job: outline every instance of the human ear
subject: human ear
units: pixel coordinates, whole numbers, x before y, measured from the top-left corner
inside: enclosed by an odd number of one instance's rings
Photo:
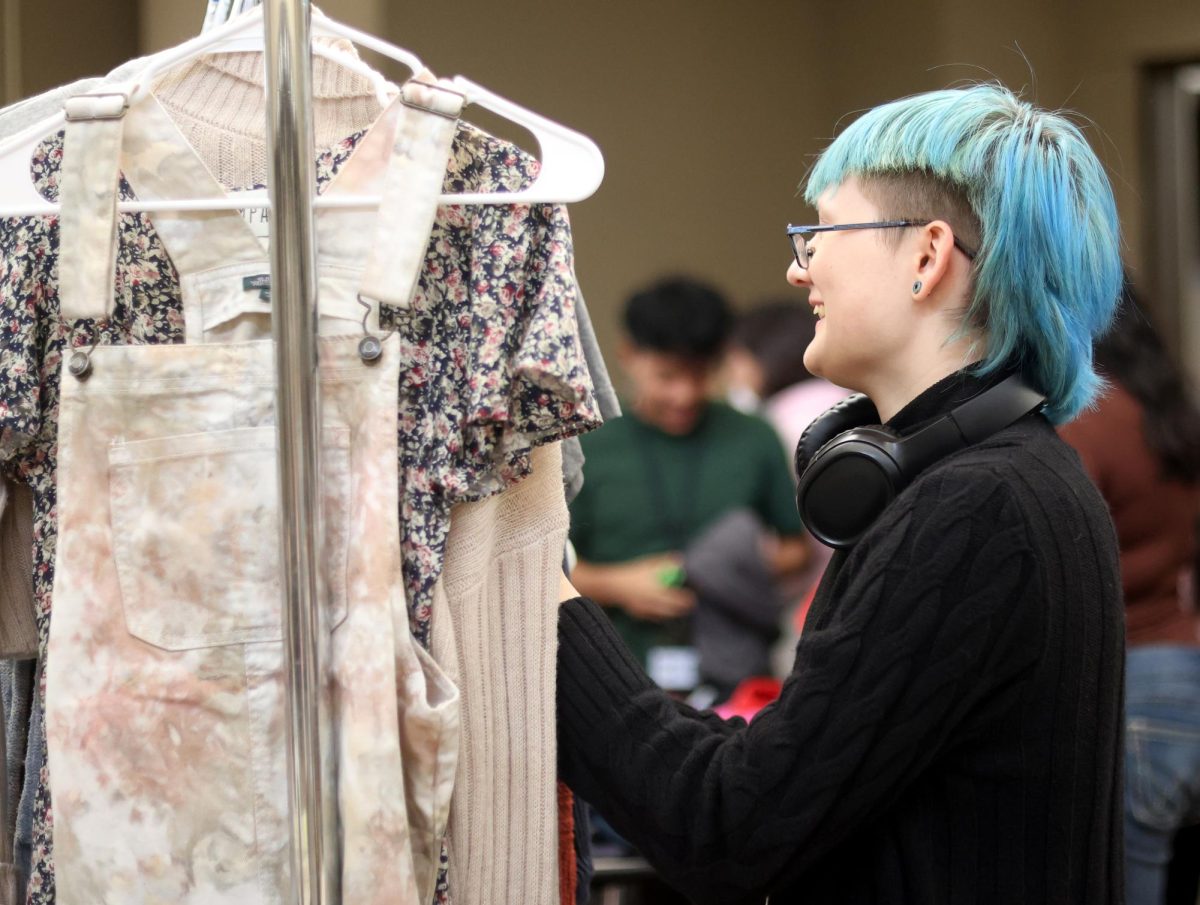
[[[949,271],[951,260],[955,250],[953,233],[948,223],[941,220],[934,220],[920,228],[916,247],[913,254],[912,294],[916,300],[927,298],[941,284]]]

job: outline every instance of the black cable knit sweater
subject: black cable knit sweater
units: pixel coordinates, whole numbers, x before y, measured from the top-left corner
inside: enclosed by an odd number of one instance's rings
[[[855,549],[835,555],[820,587],[781,698],[751,722],[727,722],[674,702],[651,683],[596,605],[583,598],[564,604],[560,618],[558,717],[562,777],[641,850],[666,879],[698,903],[756,903],[954,905],[1104,905],[1122,902],[1121,730],[1124,636],[1115,538],[1106,508],[1073,454],[1041,415],[1033,415],[926,470],[888,509]],[[906,433],[980,389],[982,382],[959,373],[926,391],[891,421]]]

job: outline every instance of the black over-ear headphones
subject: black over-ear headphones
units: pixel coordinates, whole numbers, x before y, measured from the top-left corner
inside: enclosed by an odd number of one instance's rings
[[[865,395],[856,394],[832,407],[806,429],[796,448],[795,461],[798,476],[797,503],[805,527],[822,543],[838,549],[854,546],[886,507],[921,471],[945,456],[988,437],[1044,404],[1045,398],[1014,374],[970,399],[913,434],[902,437],[880,424],[875,406]]]

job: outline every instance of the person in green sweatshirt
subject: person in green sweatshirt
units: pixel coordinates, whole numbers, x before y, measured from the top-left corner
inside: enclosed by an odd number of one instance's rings
[[[682,569],[686,547],[723,516],[736,510],[750,510],[767,531],[764,555],[771,572],[781,575],[797,571],[806,564],[810,550],[794,502],[794,483],[787,458],[769,423],[714,400],[711,386],[733,323],[727,300],[714,288],[690,279],[672,278],[650,285],[629,298],[624,314],[625,335],[619,359],[633,396],[623,404],[624,416],[581,438],[585,460],[583,489],[571,505],[571,540],[579,560],[571,576],[579,589],[602,605],[641,663],[662,683],[684,692],[705,679],[695,657],[692,614],[697,598]]]

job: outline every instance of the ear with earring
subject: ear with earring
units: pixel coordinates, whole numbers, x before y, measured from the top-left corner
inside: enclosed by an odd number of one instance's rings
[[[919,294],[923,286],[923,284],[919,279],[913,283],[912,289],[912,293],[915,295]]]

